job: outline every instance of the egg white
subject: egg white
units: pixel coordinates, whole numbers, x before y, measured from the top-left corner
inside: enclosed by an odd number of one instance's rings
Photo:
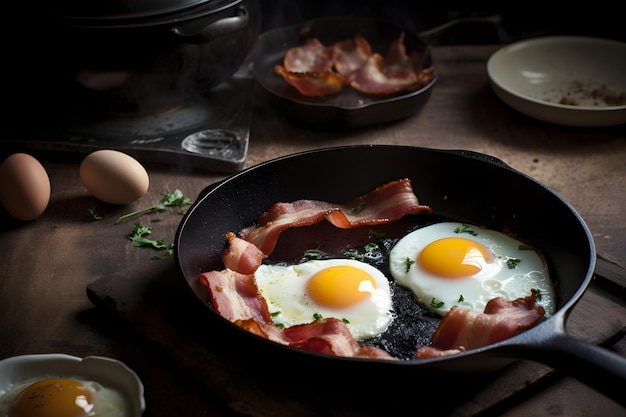
[[[556,308],[555,293],[546,263],[540,254],[512,237],[500,232],[462,223],[450,222],[443,222],[420,228],[402,237],[390,251],[390,272],[394,279],[402,286],[411,290],[421,305],[441,316],[445,315],[453,305],[482,312],[489,299],[500,297],[509,300],[526,297],[531,294],[531,289],[539,290],[540,296],[537,302],[544,308],[547,316],[552,315]],[[446,237],[465,238],[482,244],[490,253],[487,263],[479,273],[469,277],[449,279],[439,277],[425,270],[417,260],[418,256],[430,242]],[[510,268],[507,261],[513,259],[520,259],[514,268]],[[470,230],[474,233],[462,232],[458,233],[454,230]]]
[[[313,322],[317,317],[328,318],[336,318],[344,321],[355,339],[361,340],[375,336],[384,332],[392,321],[394,317],[391,294],[388,280],[383,273],[371,265],[352,259],[324,259],[309,261],[295,265],[261,265],[255,273],[255,279],[260,292],[267,302],[269,310],[276,325],[287,328],[295,325]],[[374,279],[376,287],[370,297],[350,307],[338,309],[324,307],[317,304],[308,296],[306,288],[307,281],[316,273],[324,269],[336,265],[346,265],[361,269]]]
[[[23,382],[11,385],[8,389],[0,390],[0,416],[7,416],[13,401],[23,389],[40,380],[51,378],[65,378],[74,380],[79,382],[93,394],[93,400],[94,408],[89,414],[90,417],[131,417],[130,408],[124,396],[118,391],[112,388],[106,387],[95,381],[85,379],[73,376],[66,376],[46,375],[41,377],[30,379]]]

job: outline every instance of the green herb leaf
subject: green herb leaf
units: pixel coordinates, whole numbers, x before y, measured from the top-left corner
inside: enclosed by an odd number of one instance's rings
[[[96,221],[104,219],[104,216],[101,215],[96,212],[95,208],[88,208],[87,221],[92,222],[92,221]]]
[[[437,300],[436,297],[432,297],[430,304],[431,307],[435,308],[439,308],[443,306],[445,302]]]
[[[313,316],[314,320],[319,321],[317,320],[322,320],[323,318],[322,314],[318,313],[314,313]]]
[[[458,299],[458,302],[463,302],[465,300],[463,295],[461,294]]]
[[[171,206],[179,208],[177,211],[180,215],[185,213],[184,207],[192,203],[190,199],[185,197],[179,189],[177,189],[172,193],[164,193],[160,202],[150,207],[126,214],[119,217],[115,223],[118,224],[128,219],[128,218],[144,214],[155,211],[164,211]]]
[[[415,261],[407,257],[405,261],[405,272],[408,273],[411,267],[415,262]]]
[[[511,269],[515,269],[517,266],[521,261],[521,259],[517,258],[508,258],[506,262],[508,268]]]
[[[315,259],[321,256],[322,255],[318,252],[311,250],[306,252],[305,251],[304,256],[308,259]]]
[[[463,225],[456,227],[453,232],[458,234],[461,233],[467,233],[473,236],[477,236],[478,234],[469,226],[465,224],[461,224]]]
[[[364,250],[367,252],[369,252],[377,249],[378,248],[378,244],[374,243],[369,243],[365,245]]]
[[[152,233],[152,228],[148,226],[145,226],[139,223],[136,223],[132,233],[127,237],[132,241],[133,245],[138,247],[145,246],[149,246],[159,250],[162,249],[166,249],[167,247],[162,239],[153,240],[145,237],[145,235],[148,235]]]
[[[364,259],[364,255],[358,252],[358,250],[354,249],[348,249],[343,252],[343,254],[348,258],[349,258],[357,260],[362,260]]]
[[[173,255],[174,244],[173,243],[168,245],[163,255],[154,255],[150,258],[156,260],[163,259],[165,258]]]

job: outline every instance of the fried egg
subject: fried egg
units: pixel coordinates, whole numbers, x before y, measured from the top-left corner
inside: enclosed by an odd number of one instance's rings
[[[41,378],[33,379],[13,386],[3,394],[0,395],[0,416],[16,417],[130,417],[129,407],[121,393],[114,389],[106,387],[97,382],[74,377],[49,376]]]
[[[344,321],[355,339],[360,340],[372,337],[384,332],[393,319],[393,309],[389,282],[386,276],[373,266],[353,259],[323,259],[309,261],[294,265],[262,265],[255,271],[255,279],[260,292],[267,302],[273,321],[277,326],[285,328],[300,324],[308,323],[321,318],[336,318]]]
[[[539,291],[538,302],[545,310],[547,316],[552,315],[556,309],[553,285],[547,266],[542,256],[534,249],[503,233],[467,224],[452,222],[442,222],[420,228],[402,237],[390,251],[390,273],[398,284],[412,291],[421,305],[441,316],[445,315],[453,305],[478,311],[482,311],[489,300],[498,297],[511,300],[530,296],[532,288]]]

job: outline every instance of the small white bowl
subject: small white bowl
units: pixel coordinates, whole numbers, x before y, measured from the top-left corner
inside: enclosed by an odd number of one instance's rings
[[[51,377],[73,377],[97,382],[105,387],[114,389],[123,395],[129,407],[132,417],[140,417],[145,410],[144,387],[137,374],[123,363],[114,359],[97,356],[92,356],[81,358],[65,354],[51,353],[53,354],[34,354],[15,356],[0,360],[0,399],[15,387],[33,379]]]
[[[487,63],[487,71],[493,90],[500,99],[515,110],[534,118],[559,125],[589,127],[612,126],[626,123],[626,43],[609,39],[575,36],[546,36],[519,41],[501,48],[490,57]]]

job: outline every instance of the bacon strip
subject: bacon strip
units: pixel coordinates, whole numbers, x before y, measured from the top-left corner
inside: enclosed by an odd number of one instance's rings
[[[232,270],[227,269],[220,271],[212,271],[201,273],[198,279],[208,288],[212,304],[220,315],[230,321],[234,322],[238,320],[246,320],[251,318],[259,322],[271,322],[271,318],[266,301],[260,293],[254,279],[254,275],[241,274]]]
[[[330,95],[338,92],[342,89],[344,81],[339,75],[331,71],[297,72],[291,72],[279,65],[274,67],[275,72],[283,77],[286,82],[298,90],[302,95],[312,97]]]
[[[226,268],[242,274],[253,274],[267,256],[253,244],[238,237],[233,232],[228,232],[226,236],[228,240],[228,246],[222,255],[222,262]]]
[[[293,326],[284,330],[284,335],[289,341],[290,346],[314,352],[346,357],[363,357],[396,360],[384,350],[374,347],[365,346],[355,340],[347,327],[343,321],[335,318],[327,318],[307,324]]]
[[[495,343],[509,338],[521,331],[529,328],[535,325],[543,319],[545,314],[544,308],[536,303],[537,292],[533,289],[529,297],[521,298],[511,301],[507,301],[500,297],[490,300],[482,313],[454,306],[444,317],[438,326],[432,337],[431,346],[424,348],[419,348],[416,354],[417,358],[437,356],[480,347]]]
[[[283,60],[283,65],[285,70],[292,73],[321,72],[331,71],[335,61],[336,55],[336,49],[333,47],[328,47],[324,45],[316,38],[306,39],[303,45],[289,49],[286,53]]]
[[[339,228],[347,228],[388,223],[399,219],[409,214],[426,213],[432,213],[432,208],[420,204],[413,190],[409,179],[402,179],[387,183],[345,204],[335,204],[314,200],[300,200],[289,203],[277,203],[259,217],[257,226],[248,227],[239,232],[239,237],[252,243],[268,256],[274,249],[281,232],[289,228],[313,225],[326,218],[332,224]]]
[[[328,47],[315,38],[307,39],[303,45],[289,49],[283,59],[283,65],[275,65],[274,72],[282,77],[286,82],[294,87],[304,96],[318,97],[338,93],[344,84],[366,94],[377,95],[397,93],[403,91],[415,91],[430,83],[434,78],[434,68],[423,69],[424,60],[428,55],[423,51],[413,51],[408,55],[404,44],[405,32],[402,33],[392,42],[385,56],[373,52],[369,42],[362,36],[357,34],[352,38],[343,39]]]
[[[335,70],[345,78],[350,74],[363,66],[367,59],[372,53],[371,47],[368,41],[360,35],[357,35],[353,38],[345,39],[334,44],[333,47],[335,50],[335,61],[334,66]]]

